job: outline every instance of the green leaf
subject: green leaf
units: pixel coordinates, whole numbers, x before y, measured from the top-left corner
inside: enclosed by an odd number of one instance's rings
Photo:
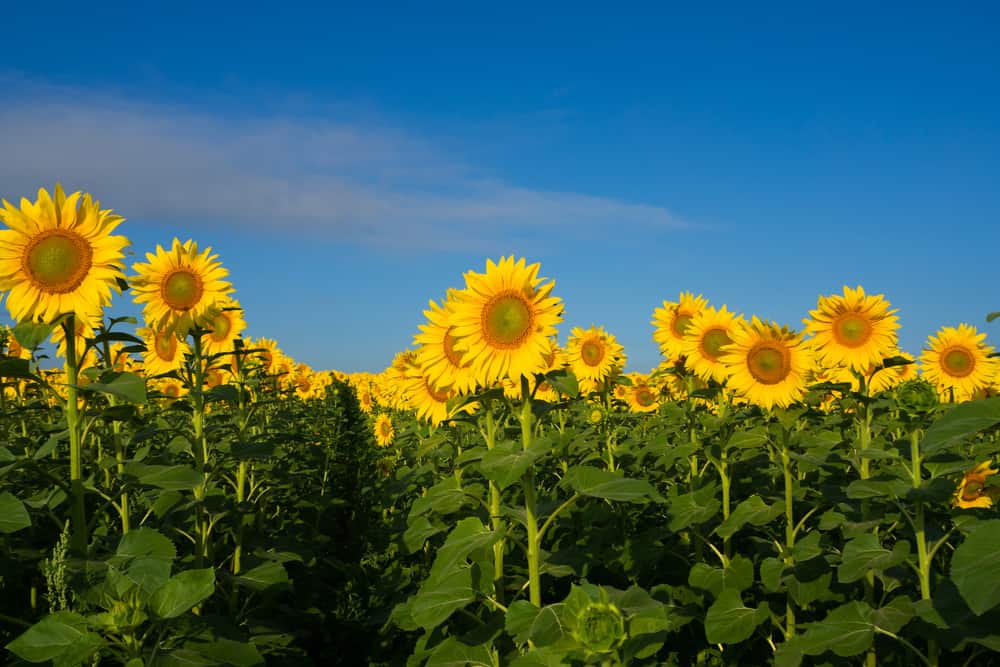
[[[715,486],[708,485],[690,493],[674,496],[668,498],[670,519],[667,526],[674,533],[693,525],[701,524],[714,518],[721,508],[721,504],[715,496]]]
[[[909,554],[910,549],[908,541],[897,541],[892,551],[882,547],[877,536],[869,532],[847,542],[843,550],[842,561],[838,569],[838,580],[842,583],[848,583],[859,580],[865,576],[868,571],[873,570],[879,572],[903,562]]]
[[[265,460],[273,456],[275,449],[275,444],[267,442],[235,442],[231,447],[230,453],[236,459],[241,461],[248,460]]]
[[[403,536],[403,541],[408,553],[414,553],[422,549],[426,540],[432,536],[445,530],[444,526],[432,524],[430,520],[424,516],[420,516],[411,521]]]
[[[881,476],[864,480],[854,480],[847,486],[846,491],[848,498],[860,500],[884,497],[904,497],[913,486],[896,477]]]
[[[55,659],[64,664],[81,664],[91,656],[103,643],[100,636],[89,632],[86,618],[73,612],[61,611],[48,615],[7,645],[7,649],[24,660],[37,663]]]
[[[183,614],[212,595],[215,589],[215,572],[213,568],[187,570],[173,577],[154,593],[150,599],[149,608],[154,615],[160,618],[174,618]]]
[[[906,595],[896,597],[887,605],[875,610],[872,615],[872,621],[875,626],[893,633],[898,633],[909,621],[915,614],[914,602]]]
[[[205,658],[216,661],[209,664],[215,664],[236,667],[255,667],[266,663],[254,644],[239,642],[221,637],[217,637],[208,642],[198,641],[190,641],[185,644],[184,649]]]
[[[427,579],[411,602],[410,612],[413,621],[419,626],[429,631],[441,624],[456,610],[464,607],[473,601],[475,597],[472,587],[472,577],[471,568],[463,567],[455,570],[444,580]]]
[[[741,430],[734,432],[727,442],[727,448],[739,448],[743,449],[750,448],[759,448],[764,446],[768,442],[769,436],[764,427],[756,427],[749,430]]]
[[[22,501],[8,492],[4,492],[0,494],[0,533],[7,534],[12,533],[31,526],[31,520],[26,507]]]
[[[440,578],[445,576],[464,561],[472,552],[492,545],[502,537],[501,533],[492,531],[486,528],[478,518],[470,517],[460,521],[448,536],[445,542],[437,553],[429,575],[429,579]]]
[[[444,515],[453,513],[459,510],[467,500],[465,493],[460,484],[455,478],[449,477],[429,488],[424,496],[414,500],[409,516],[410,520],[432,511],[438,514]]]
[[[690,569],[688,581],[689,585],[709,591],[714,596],[718,597],[724,589],[732,589],[740,592],[747,589],[754,583],[754,571],[753,562],[743,556],[737,555],[730,562],[726,568],[713,567],[703,563],[697,563]]]
[[[780,502],[768,506],[758,495],[754,494],[740,503],[725,521],[717,527],[715,533],[724,538],[729,538],[747,523],[757,526],[765,525],[784,512],[784,505]]]
[[[483,455],[479,466],[482,473],[487,479],[495,482],[502,490],[521,480],[524,474],[536,461],[549,452],[551,448],[548,443],[542,442],[540,447],[536,441],[528,450],[524,450],[520,442],[516,441],[509,441],[498,444],[493,450],[489,450]]]
[[[134,404],[143,404],[147,402],[145,380],[140,376],[132,373],[125,372],[107,374],[108,380],[89,384],[79,387],[84,391],[92,391],[112,395]]]
[[[570,371],[564,370],[552,372],[546,375],[546,379],[552,387],[562,394],[575,398],[579,395],[579,385],[575,374]]]
[[[13,378],[33,378],[35,377],[30,368],[30,361],[26,359],[14,358],[0,358],[0,377]]]
[[[144,557],[169,561],[173,561],[176,556],[176,548],[170,540],[154,528],[141,527],[132,530],[122,537],[116,550],[115,557],[123,559],[131,559]]]
[[[490,652],[487,647],[482,645],[470,646],[465,644],[453,637],[449,637],[436,648],[425,664],[426,667],[495,667],[496,663],[492,659]]]
[[[995,319],[1000,318],[1000,311],[994,311],[987,314],[986,319],[987,322],[993,322]]]
[[[267,562],[237,576],[233,580],[235,584],[246,587],[259,592],[274,586],[289,584],[289,578],[286,570],[280,562]]]
[[[979,616],[1000,604],[1000,520],[992,519],[980,523],[974,532],[968,535],[953,555],[951,566],[951,579],[970,609]]]
[[[921,445],[923,455],[928,456],[955,443],[966,439],[975,434],[1000,422],[1000,397],[968,402],[957,405],[935,421],[927,430]]]
[[[781,580],[785,567],[785,563],[780,559],[773,557],[767,557],[761,562],[760,569],[760,576],[762,584],[767,592],[779,592],[782,588]]]
[[[517,600],[510,604],[505,616],[505,628],[508,634],[514,637],[515,641],[518,645],[524,645],[530,638],[530,631],[533,623],[541,610],[530,602],[526,600]]]
[[[650,483],[644,480],[626,478],[619,474],[589,466],[574,466],[568,470],[562,481],[580,495],[626,502],[645,503],[651,500],[662,502],[663,498]]]
[[[155,465],[149,465],[133,462],[125,465],[125,474],[135,478],[143,485],[156,487],[168,490],[192,490],[200,486],[204,480],[203,475],[192,467],[180,465],[173,466]]]
[[[770,612],[766,603],[762,603],[755,609],[744,606],[740,593],[734,589],[724,589],[708,610],[705,619],[705,630],[706,638],[710,644],[743,642],[752,636],[756,627],[769,618]]]
[[[16,325],[13,329],[12,333],[19,344],[26,349],[33,350],[45,342],[55,328],[53,325],[41,324],[37,324],[29,321],[25,321]]]
[[[874,636],[874,626],[871,620],[873,610],[864,602],[851,602],[835,609],[821,621],[808,624],[806,632],[795,637],[795,647],[799,652],[811,655],[819,655],[829,650],[842,657],[847,657],[857,655],[871,648]]]

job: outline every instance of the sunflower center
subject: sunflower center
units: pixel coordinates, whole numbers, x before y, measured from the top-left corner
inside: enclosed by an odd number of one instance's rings
[[[713,328],[706,331],[701,340],[701,350],[704,356],[713,361],[717,360],[721,353],[721,349],[724,345],[728,345],[732,342],[726,330],[722,328]]]
[[[462,368],[461,357],[461,353],[457,352],[454,347],[456,339],[451,333],[451,328],[445,334],[442,345],[444,354],[447,359],[455,368]]]
[[[833,327],[834,337],[838,344],[848,347],[858,347],[866,343],[872,334],[872,329],[870,321],[866,318],[856,313],[845,313],[836,320]]]
[[[637,404],[643,407],[647,407],[651,405],[655,402],[655,395],[649,387],[644,386],[636,388],[634,396]]]
[[[605,357],[605,347],[598,341],[593,339],[589,339],[582,344],[581,349],[581,358],[586,365],[597,367]]]
[[[427,391],[434,401],[441,403],[445,403],[450,397],[450,393],[446,390],[438,390],[430,384],[427,378],[424,378],[424,383]]]
[[[171,398],[178,398],[180,394],[180,386],[174,383],[170,383],[163,386],[162,392],[167,396]]]
[[[790,355],[788,349],[784,347],[771,342],[762,342],[753,347],[747,356],[747,363],[750,374],[760,383],[769,385],[778,384],[786,378],[791,371]]]
[[[975,368],[975,360],[971,353],[966,349],[962,347],[954,347],[946,350],[941,356],[941,361],[942,369],[952,377],[965,377],[972,373]]]
[[[391,423],[387,422],[383,422],[380,426],[382,437],[387,438],[392,435],[393,427]]]
[[[49,293],[61,294],[73,291],[83,282],[92,266],[93,250],[90,244],[80,235],[64,229],[50,229],[35,236],[28,244],[22,257],[22,268],[30,277],[34,285],[42,291]]]
[[[529,303],[522,293],[512,290],[495,295],[483,308],[481,318],[482,330],[487,343],[492,347],[502,349],[517,349],[528,338],[532,330],[534,317]]]
[[[162,361],[173,362],[178,348],[178,342],[174,334],[168,331],[155,334],[154,348],[157,355]]]
[[[212,331],[210,338],[215,342],[222,342],[226,340],[232,328],[232,322],[226,312],[220,312],[212,319],[211,324]]]
[[[673,332],[677,338],[682,338],[692,319],[692,316],[688,314],[677,313],[674,318],[672,325]]]
[[[165,303],[173,310],[186,311],[198,304],[204,292],[202,281],[200,277],[188,269],[175,269],[164,279],[161,285],[161,296]]]

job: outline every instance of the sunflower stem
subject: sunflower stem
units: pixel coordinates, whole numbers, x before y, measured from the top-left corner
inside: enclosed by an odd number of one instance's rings
[[[503,571],[505,548],[505,540],[502,536],[493,546],[494,560],[494,597],[500,604],[504,604],[504,575]],[[490,497],[489,506],[491,524],[494,531],[503,534],[506,530],[503,518],[501,514],[501,495],[500,490],[496,482],[491,480],[489,484],[489,493]],[[485,408],[485,441],[488,450],[493,450],[496,445],[497,426],[492,406],[488,404]]]
[[[783,470],[786,525],[786,540],[785,544],[786,554],[784,561],[789,567],[794,564],[793,550],[796,536],[794,516],[794,478],[791,467],[791,461],[788,443],[788,434],[782,429],[783,433],[780,454]],[[786,620],[785,637],[790,638],[795,635],[796,623],[794,605],[791,594],[788,592],[786,599]]]
[[[928,549],[925,528],[925,510],[923,502],[918,501],[914,521],[913,520],[918,557],[918,572],[922,600],[931,600],[931,567],[932,555]],[[914,429],[910,434],[912,475],[913,488],[918,489],[922,483],[922,457],[919,446],[921,438],[921,433],[919,429]],[[940,649],[934,640],[928,638],[927,664],[938,667]]]
[[[522,485],[524,490],[527,534],[527,553],[529,576],[529,598],[532,604],[540,608],[542,604],[541,599],[539,554],[539,534],[537,520],[537,507],[535,473],[531,467],[524,475],[522,479]],[[532,431],[532,415],[530,394],[527,390],[529,380],[521,376],[523,401],[520,417],[523,449],[527,451],[531,447]]]
[[[208,536],[210,525],[205,514],[204,500],[207,494],[209,478],[208,468],[209,460],[208,444],[204,431],[204,418],[205,406],[203,393],[205,372],[202,355],[202,344],[200,332],[196,327],[191,333],[192,343],[191,347],[194,376],[190,393],[192,400],[192,423],[194,434],[194,443],[199,459],[199,469],[202,476],[202,484],[195,489],[195,497],[198,502],[198,508],[196,514],[196,535],[198,540],[196,557],[198,569],[203,567],[208,553]]]
[[[76,337],[75,314],[70,314],[62,324],[66,345],[65,371],[67,376],[68,389],[68,398],[66,404],[66,415],[70,446],[70,482],[72,502],[71,511],[72,532],[71,537],[71,550],[75,555],[82,556],[86,551],[88,541],[85,502],[82,475],[82,424],[77,403],[78,363],[76,347]]]

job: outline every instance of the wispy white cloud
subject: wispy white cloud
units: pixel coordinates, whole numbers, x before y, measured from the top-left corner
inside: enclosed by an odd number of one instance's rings
[[[266,228],[366,244],[446,249],[474,249],[521,237],[529,238],[559,228],[577,239],[616,237],[624,229],[651,230],[687,226],[664,209],[585,193],[547,191],[507,182],[398,129],[305,115],[232,118],[213,110],[139,102],[115,95],[46,86],[21,86],[22,93],[6,100],[0,112],[0,195],[8,199],[28,195],[59,180],[68,189],[85,189],[131,220],[167,221],[190,220],[200,224]]]

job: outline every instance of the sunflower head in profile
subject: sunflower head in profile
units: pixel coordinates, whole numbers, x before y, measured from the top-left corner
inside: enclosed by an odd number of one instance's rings
[[[530,377],[547,369],[547,355],[552,351],[548,340],[557,333],[556,326],[562,319],[561,299],[550,295],[555,283],[538,277],[539,263],[528,265],[523,257],[517,261],[511,256],[500,259],[497,263],[487,259],[485,274],[470,271],[465,274],[466,285],[452,313],[453,333],[456,339],[455,349],[462,353],[462,361],[469,364],[479,385],[489,388],[506,376],[518,383],[522,376]]]
[[[960,508],[990,508],[1000,495],[1000,486],[987,486],[988,478],[996,474],[998,470],[993,468],[993,461],[985,461],[965,473],[957,488],[952,501],[953,505]]]
[[[169,251],[158,245],[155,253],[146,253],[147,263],[135,263],[132,268],[137,274],[133,279],[132,286],[136,302],[143,305],[143,316],[154,327],[174,329],[181,335],[185,335],[194,324],[206,316],[218,303],[228,298],[233,290],[231,284],[223,280],[229,273],[211,252],[211,248],[200,250],[195,242],[191,240],[181,243],[176,237]]]
[[[682,348],[686,331],[693,318],[703,309],[707,306],[707,300],[701,295],[695,296],[689,292],[682,292],[677,302],[664,301],[662,307],[655,309],[651,323],[655,328],[653,335],[654,340],[659,346],[661,352],[667,360],[677,360],[682,354]]]
[[[576,326],[572,331],[567,343],[566,352],[570,366],[579,381],[589,385],[601,385],[625,365],[626,359],[623,346],[609,333],[602,327],[592,327],[586,330]]]
[[[58,184],[52,197],[45,189],[40,189],[35,203],[22,198],[19,209],[4,199],[0,211],[0,219],[7,227],[0,230],[0,290],[8,291],[7,306],[15,321],[29,320],[50,323],[61,315],[74,314],[80,319],[99,317],[124,279],[124,249],[131,242],[125,237],[110,234],[125,219],[100,208],[100,203],[87,194],[76,192],[67,196]]]
[[[803,320],[806,326],[806,332],[813,335],[814,348],[824,364],[831,367],[840,365],[864,371],[880,364],[884,358],[891,356],[897,344],[898,317],[894,316],[895,310],[889,310],[890,304],[882,295],[865,295],[863,288],[859,286],[853,290],[845,286],[843,295],[819,296],[817,309],[810,311],[810,318]]]
[[[198,323],[201,328],[207,331],[202,337],[202,346],[206,354],[232,353],[235,341],[246,327],[242,309],[238,301],[226,298],[219,301],[206,313]]]
[[[801,399],[806,393],[806,379],[815,364],[809,345],[803,343],[801,334],[768,321],[763,321],[754,316],[752,321],[734,329],[732,336],[733,342],[723,348],[722,362],[727,370],[728,386],[752,403],[767,409],[775,407],[785,407]]]
[[[986,333],[977,333],[976,328],[962,323],[958,327],[944,327],[938,331],[936,336],[930,336],[920,359],[922,376],[937,387],[943,401],[961,402],[971,400],[982,390],[990,386],[997,374],[998,360],[989,356],[994,348],[985,344]]]
[[[722,348],[732,342],[731,334],[734,329],[742,324],[743,318],[727,310],[725,304],[719,309],[707,306],[691,318],[686,328],[683,340],[680,346],[680,354],[685,360],[686,368],[703,380],[713,379],[720,383],[725,380],[726,372],[721,362]]]
[[[389,415],[382,413],[377,416],[374,423],[374,434],[377,444],[382,447],[388,447],[393,442],[395,434],[394,426]]]

